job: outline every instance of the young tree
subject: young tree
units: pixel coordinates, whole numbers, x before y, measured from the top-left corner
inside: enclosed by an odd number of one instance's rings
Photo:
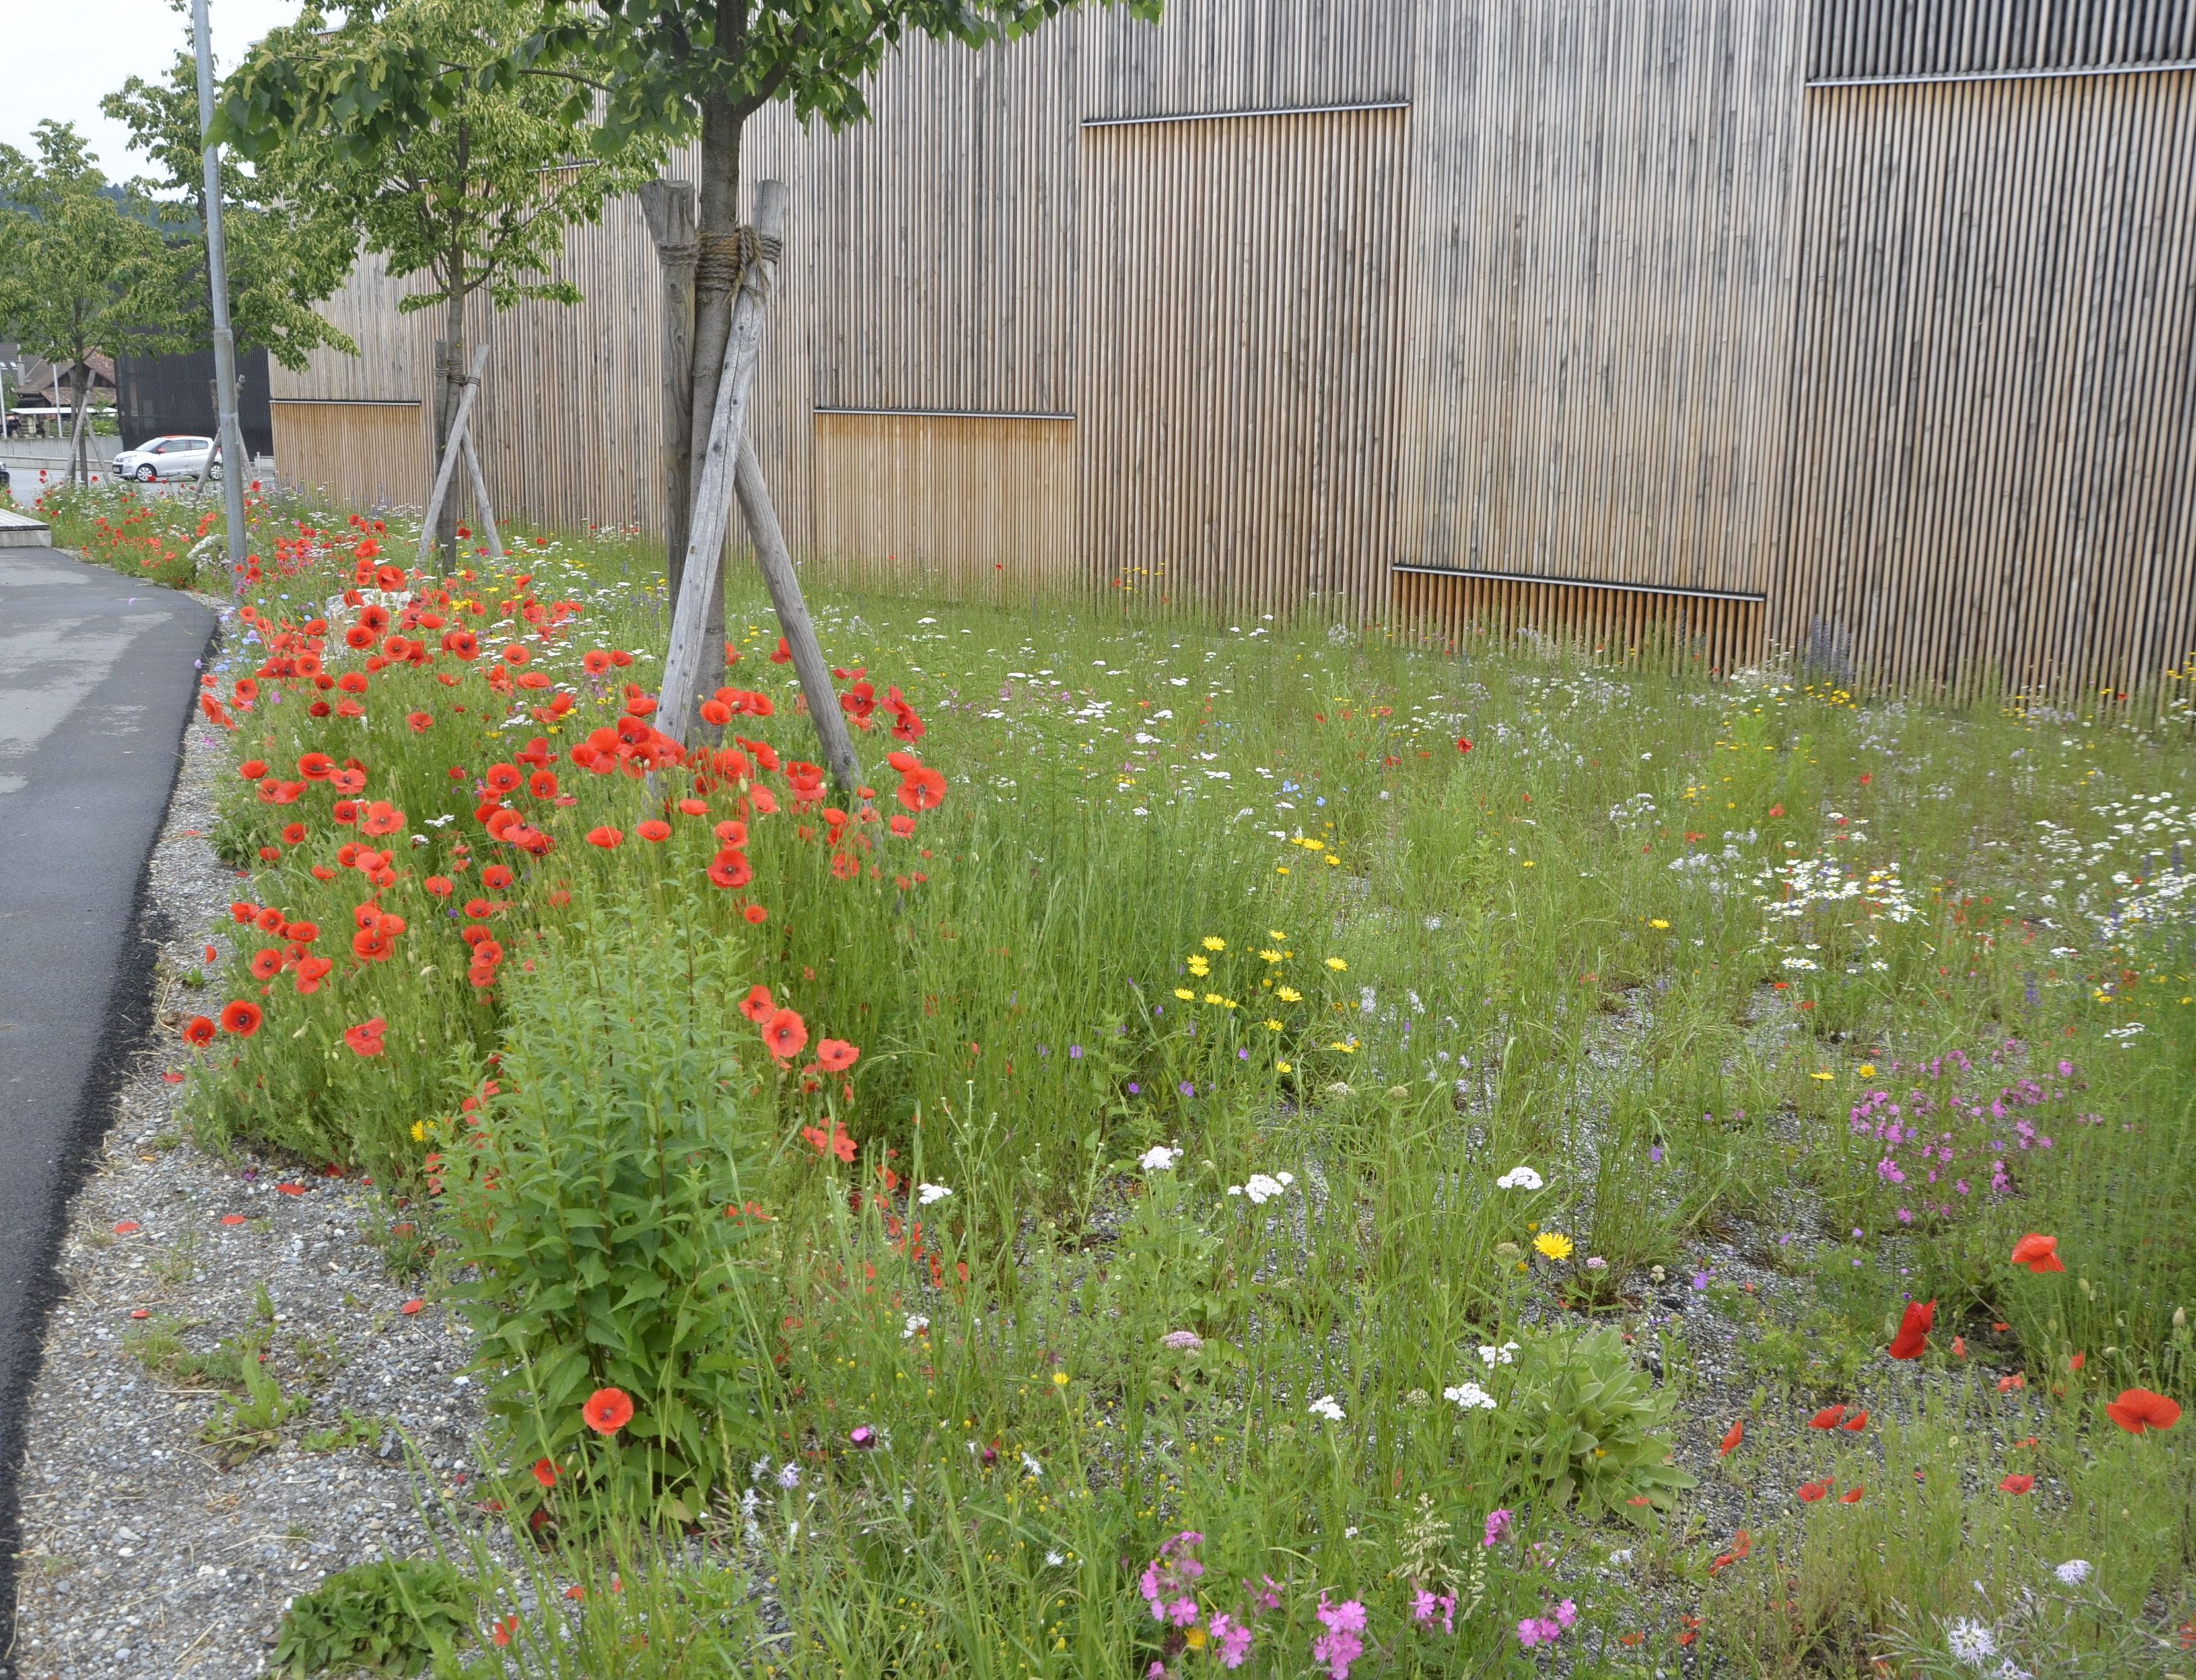
[[[339,287],[355,262],[358,231],[343,206],[314,193],[287,199],[272,193],[269,176],[239,167],[234,157],[223,157],[222,189],[233,327],[239,351],[263,347],[286,368],[303,370],[309,350],[325,346],[355,355],[355,346],[313,308]],[[129,127],[136,148],[153,159],[160,175],[149,185],[164,205],[172,291],[179,309],[159,349],[201,349],[211,341],[210,273],[205,252],[206,203],[194,60],[182,50],[159,82],[133,77],[101,101],[101,112]],[[196,308],[181,309],[181,299],[195,297]]]
[[[537,82],[560,90],[568,121],[591,124],[590,144],[605,154],[701,136],[698,232],[702,250],[691,344],[691,413],[685,427],[666,426],[689,439],[698,486],[739,280],[740,223],[737,199],[743,132],[746,120],[773,101],[790,101],[798,117],[841,127],[867,118],[863,83],[910,32],[980,46],[1026,34],[1082,0],[534,0],[540,25],[482,75],[506,88]],[[437,109],[447,96],[416,49],[384,35],[378,55],[350,59],[310,84],[248,75],[233,84],[224,132],[234,136],[262,122],[310,120],[310,113],[342,111],[363,136],[401,133]],[[671,594],[677,598],[686,545],[675,516],[668,555]],[[1094,0],[1156,19],[1162,0]],[[711,655],[721,659],[721,601],[712,612]]]
[[[0,336],[15,338],[26,349],[68,369],[72,401],[71,482],[90,479],[86,419],[92,353],[114,355],[139,336],[159,329],[171,307],[161,287],[163,243],[153,224],[158,211],[137,182],[113,186],[100,171],[72,125],[47,119],[35,128],[36,158],[0,144]]]
[[[400,304],[406,313],[442,305],[447,320],[435,414],[437,464],[466,371],[467,300],[483,293],[499,312],[526,299],[576,303],[578,289],[550,275],[569,228],[597,220],[608,199],[631,191],[660,166],[659,142],[600,148],[588,113],[569,108],[563,75],[504,73],[550,24],[541,0],[357,0],[334,29],[311,3],[296,24],[266,36],[230,80],[212,136],[246,155],[278,203],[320,203],[357,228],[365,249],[386,257],[392,275],[425,282]],[[438,536],[446,567],[454,553],[456,503],[445,503]]]

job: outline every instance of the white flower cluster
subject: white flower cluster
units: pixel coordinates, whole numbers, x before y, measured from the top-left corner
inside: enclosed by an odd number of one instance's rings
[[[1241,1185],[1229,1186],[1226,1193],[1230,1196],[1243,1196],[1258,1206],[1283,1194],[1294,1181],[1293,1175],[1285,1171],[1274,1175],[1254,1173]]]
[[[1332,1394],[1323,1394],[1311,1401],[1307,1407],[1308,1412],[1332,1422],[1339,1423],[1344,1421],[1344,1412],[1338,1401]]]
[[[954,1192],[950,1187],[937,1184],[923,1183],[918,1186],[918,1200],[921,1205],[928,1206],[951,1197]]]
[[[1492,1395],[1475,1382],[1466,1381],[1443,1389],[1443,1398],[1467,1411],[1476,1409],[1491,1411],[1496,1409],[1496,1402]]]
[[[1164,1146],[1156,1146],[1145,1152],[1139,1161],[1140,1167],[1146,1173],[1172,1171],[1182,1153],[1182,1150]]]
[[[1512,1340],[1499,1347],[1482,1344],[1477,1351],[1484,1364],[1490,1371],[1498,1365],[1511,1365],[1520,1345]]]
[[[1544,1181],[1539,1173],[1529,1166],[1522,1164],[1505,1174],[1496,1181],[1497,1186],[1505,1189],[1523,1189],[1529,1191],[1538,1191],[1543,1187]]]
[[[2170,918],[2179,906],[2196,896],[2196,810],[2180,808],[2162,793],[2092,807],[2110,826],[2106,835],[2084,845],[2069,828],[2039,820],[2038,848],[2060,873],[2048,883],[2050,890],[2038,895],[2043,905],[2059,907],[2060,892],[2070,891],[2071,907],[2089,917],[2107,935],[2125,926],[2153,923]]]

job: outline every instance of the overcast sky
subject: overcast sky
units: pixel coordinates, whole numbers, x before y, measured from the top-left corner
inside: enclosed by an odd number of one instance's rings
[[[75,123],[110,177],[123,178],[149,170],[149,161],[130,151],[127,130],[99,112],[99,100],[134,75],[155,80],[188,40],[188,9],[179,13],[168,0],[0,0],[0,141],[29,151],[36,124],[49,117]],[[218,70],[231,70],[251,44],[272,28],[296,19],[301,0],[210,0],[211,34]]]

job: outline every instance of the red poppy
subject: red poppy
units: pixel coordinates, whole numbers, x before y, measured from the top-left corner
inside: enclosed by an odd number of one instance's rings
[[[790,1008],[779,1008],[762,1025],[762,1035],[766,1048],[783,1063],[799,1054],[807,1042],[807,1030],[800,1016]]]
[[[749,904],[743,910],[743,915],[747,921],[754,925],[760,925],[766,920],[768,914],[765,907],[756,904]]]
[[[1839,1428],[1846,1432],[1859,1432],[1864,1429],[1869,1420],[1869,1413],[1864,1410],[1853,1415],[1841,1424]]]
[[[328,959],[308,956],[301,959],[293,976],[297,991],[301,995],[310,995],[316,991],[322,979],[332,971],[333,965]]]
[[[214,1021],[202,1014],[192,1018],[183,1027],[182,1035],[188,1042],[194,1046],[202,1046],[211,1042],[216,1034],[217,1029]]]
[[[582,1414],[587,1425],[599,1434],[612,1436],[627,1424],[634,1414],[633,1401],[621,1389],[607,1387],[594,1392],[585,1404]]]
[[[269,767],[265,761],[254,759],[244,761],[240,766],[240,773],[245,780],[257,781],[268,776]]]
[[[767,986],[758,984],[752,987],[747,996],[739,1006],[740,1012],[753,1023],[760,1025],[769,1020],[777,1008]]]
[[[1467,753],[1473,749],[1473,745],[1467,737],[1459,736],[1455,743],[1460,753]]]
[[[907,810],[918,813],[934,809],[942,804],[947,789],[947,782],[943,772],[919,765],[905,773],[896,796]]]
[[[823,1129],[812,1126],[804,1127],[801,1133],[803,1139],[815,1147],[820,1155],[833,1155],[843,1163],[851,1163],[856,1156],[855,1142],[839,1123],[834,1120],[828,1134]]]
[[[819,1042],[816,1053],[818,1064],[828,1071],[835,1073],[843,1071],[852,1065],[861,1053],[857,1047],[847,1042],[825,1038]]]
[[[2015,1266],[2023,1266],[2034,1273],[2064,1273],[2066,1268],[2056,1253],[2057,1241],[2056,1237],[2031,1233],[2022,1237],[2014,1246],[2009,1261]]]
[[[2024,1388],[2026,1385],[2025,1374],[2014,1373],[2001,1377],[1997,1383],[1997,1391],[2002,1394]]]
[[[1810,1418],[1807,1427],[1816,1429],[1827,1430],[1838,1428],[1846,1415],[1846,1407],[1841,1404],[1823,1408]]]
[[[1810,1503],[1818,1502],[1826,1497],[1831,1490],[1832,1483],[1829,1479],[1817,1481],[1811,1481],[1801,1484],[1797,1490],[1798,1498],[1804,1502]]]
[[[1859,1503],[1864,1496],[1864,1489],[1860,1487],[1856,1487],[1840,1497],[1841,1504],[1852,1504]]]
[[[539,1484],[545,1488],[552,1488],[558,1484],[558,1474],[553,1461],[545,1457],[538,1459],[532,1467],[532,1474]]]
[[[752,881],[754,873],[750,862],[743,852],[728,848],[720,852],[708,868],[707,874],[711,882],[722,888],[737,889]]]
[[[2182,1408],[2172,1398],[2147,1389],[2130,1387],[2105,1407],[2107,1414],[2120,1429],[2137,1435],[2147,1429],[2169,1430],[2179,1422]]]
[[[241,999],[231,1001],[224,1007],[220,1015],[220,1025],[222,1030],[240,1036],[250,1037],[260,1028],[263,1013],[257,1004]]]
[[[378,800],[369,805],[358,825],[363,833],[377,836],[385,835],[396,832],[405,825],[405,813],[388,802]]]
[[[301,756],[298,763],[298,774],[309,780],[321,780],[327,778],[332,772],[335,767],[333,761],[326,753],[309,752]]]
[[[635,832],[639,837],[652,843],[659,843],[668,839],[672,832],[671,825],[659,819],[649,819],[638,823]]]
[[[1933,1328],[1935,1302],[1933,1299],[1925,1303],[1909,1302],[1904,1310],[1901,1325],[1888,1349],[1891,1358],[1904,1360],[1918,1359],[1927,1348],[1928,1335]]]
[[[2003,1477],[1998,1486],[2001,1491],[2015,1495],[2025,1494],[2031,1491],[2035,1484],[2034,1475],[2018,1474],[2009,1474]]]
[[[592,829],[586,837],[589,843],[603,849],[613,849],[621,845],[624,838],[624,834],[615,827],[603,825]]]
[[[1735,1422],[1721,1439],[1719,1446],[1719,1454],[1726,1456],[1738,1446],[1743,1440],[1744,1424],[1742,1419]]]
[[[384,1053],[384,1035],[386,1025],[384,1018],[377,1017],[348,1028],[344,1034],[346,1045],[362,1059],[379,1056]]]

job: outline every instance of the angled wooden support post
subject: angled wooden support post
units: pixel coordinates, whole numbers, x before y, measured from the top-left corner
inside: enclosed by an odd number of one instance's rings
[[[698,714],[711,598],[717,585],[735,493],[741,500],[819,741],[835,782],[850,793],[860,779],[843,716],[747,434],[766,302],[782,241],[789,192],[782,182],[765,181],[758,184],[754,223],[760,249],[746,267],[737,298],[679,578],[657,718],[657,728],[684,745],[690,742]]]
[[[492,555],[500,559],[505,554],[483,472],[473,442],[468,430],[461,440],[479,517],[488,546]]]
[[[414,565],[424,571],[435,541],[434,534],[440,512],[448,491],[489,350],[485,342],[476,349],[470,373],[448,435],[436,478],[424,516],[422,534]]]
[[[758,560],[818,736],[827,769],[841,793],[852,794],[861,781],[861,769],[852,743],[846,719],[800,591],[798,577],[752,445],[743,442],[736,482],[743,517],[754,544]]]

